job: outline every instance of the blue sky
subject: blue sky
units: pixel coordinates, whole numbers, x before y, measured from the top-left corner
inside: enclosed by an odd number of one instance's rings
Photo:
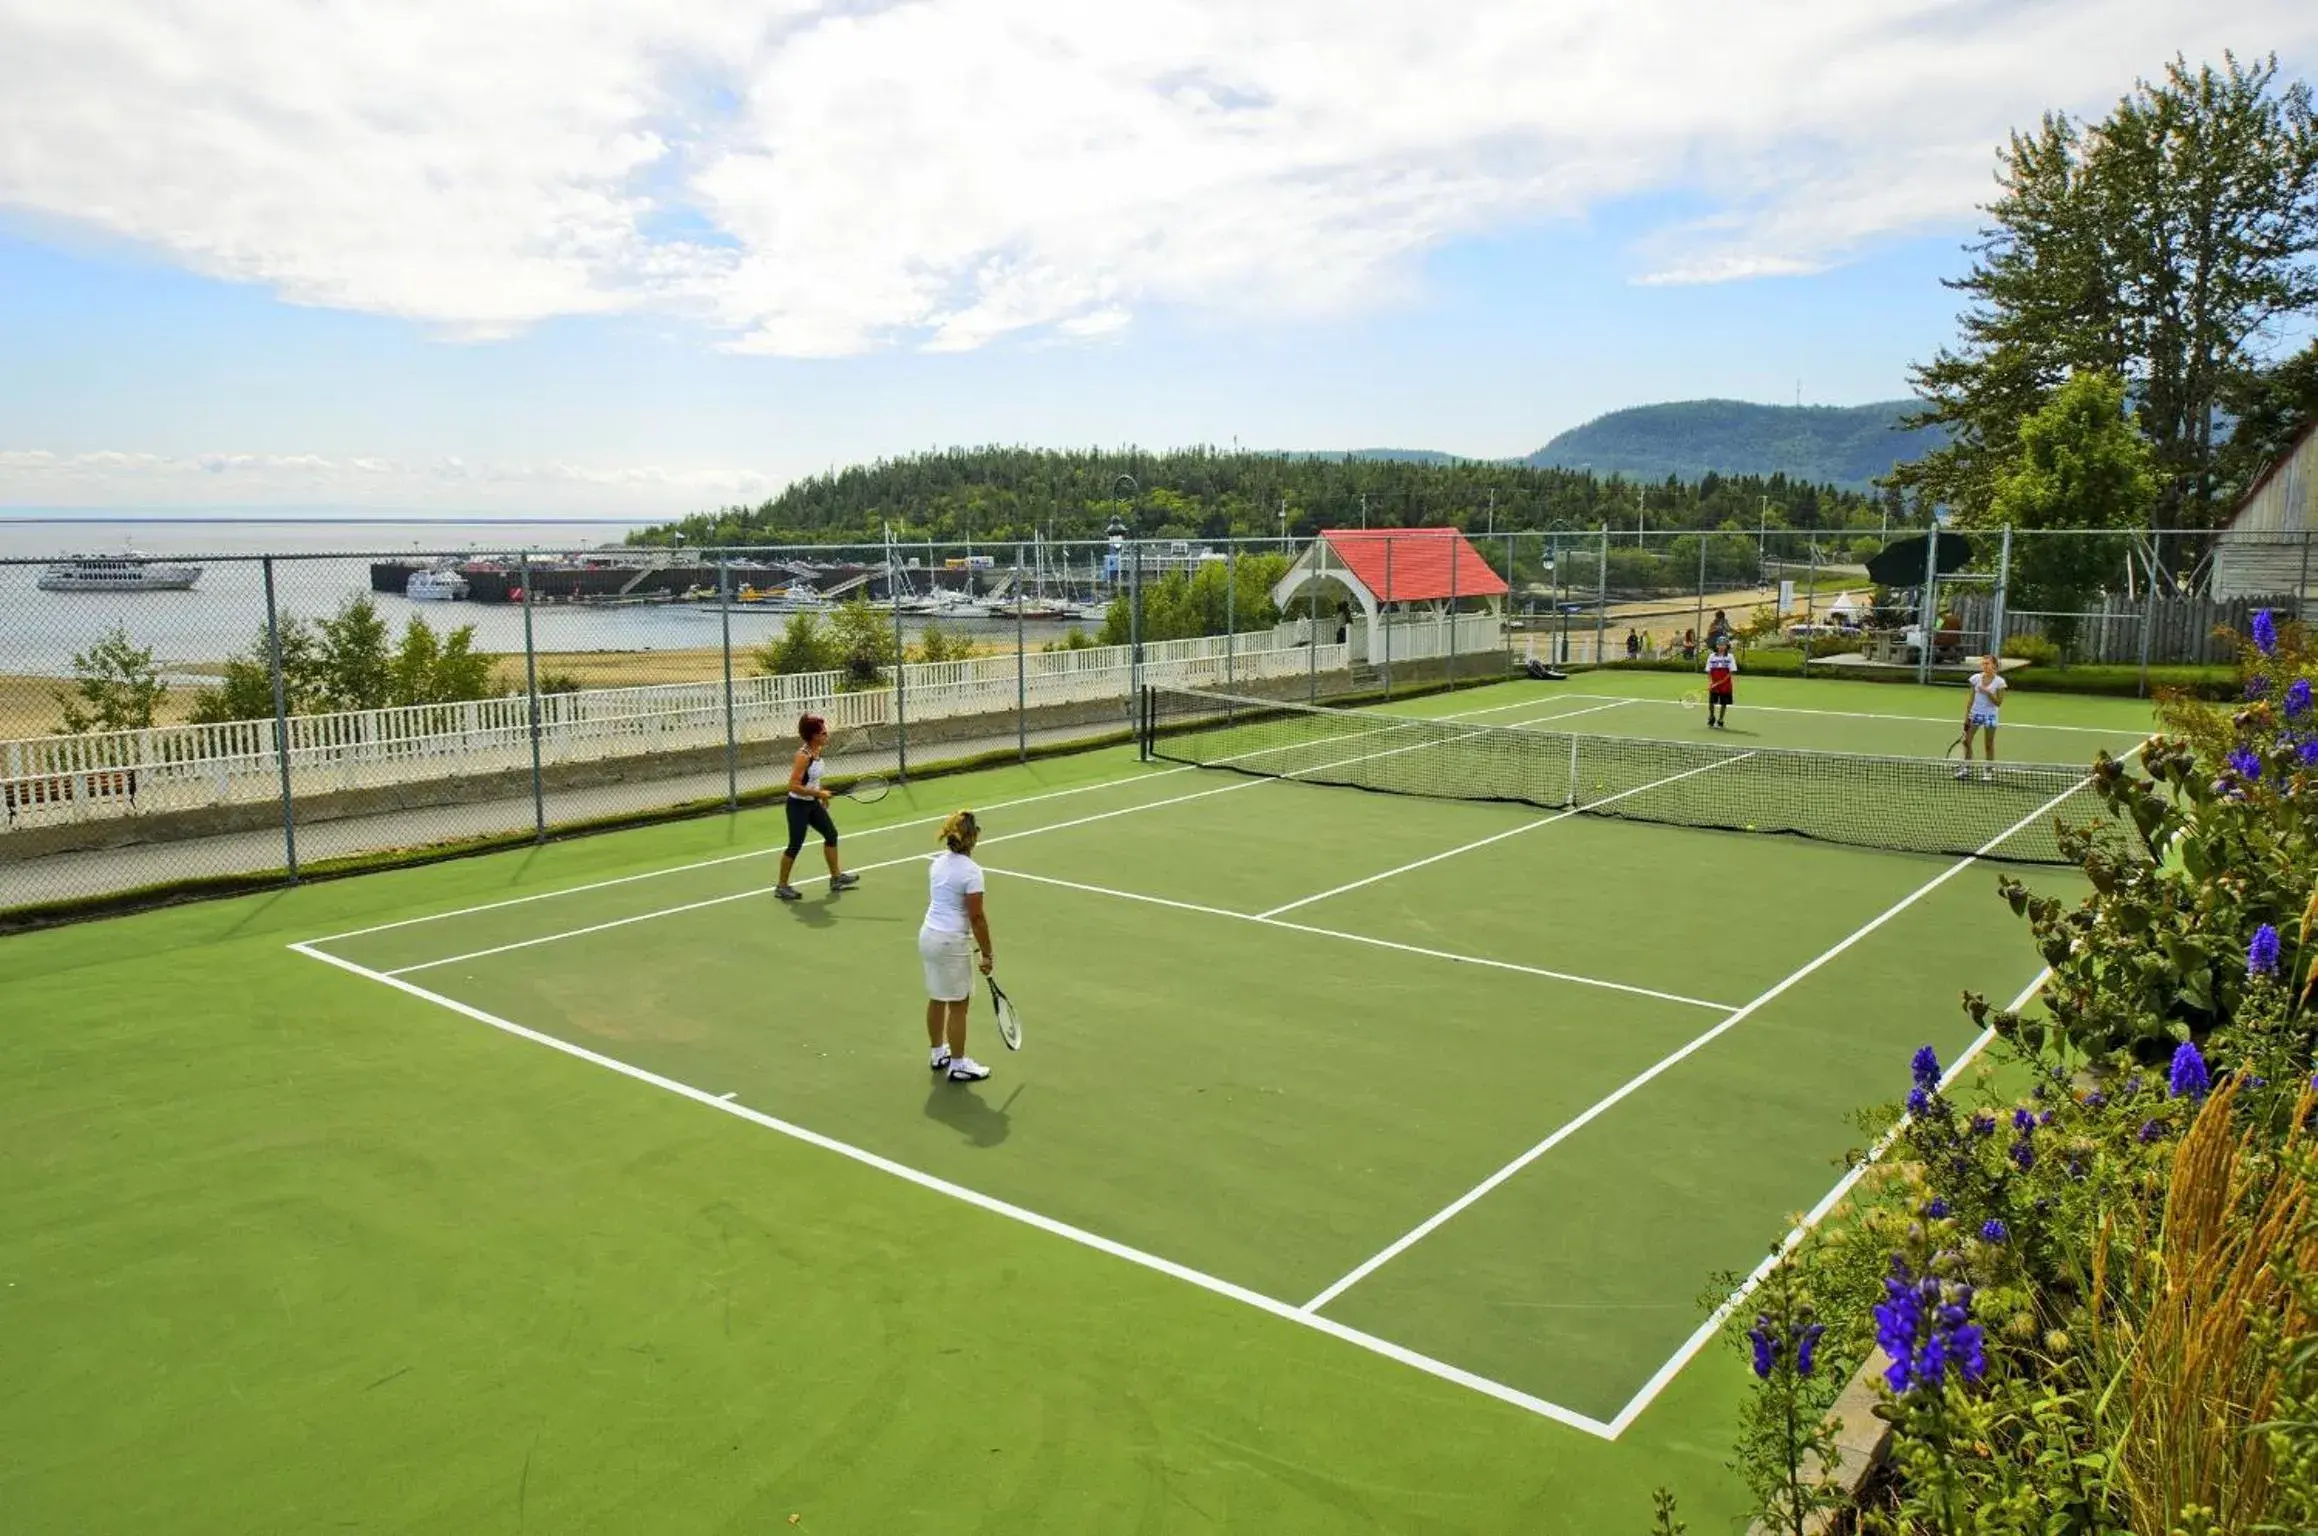
[[[1238,8],[1175,0],[1145,22],[1097,25],[1037,0],[931,0],[859,14],[796,5],[705,4],[676,31],[652,7],[615,4],[588,34],[542,40],[493,6],[428,6],[317,35],[311,10],[232,0],[160,24],[147,7],[93,2],[101,23],[74,31],[0,11],[0,88],[29,129],[0,179],[0,506],[356,505],[394,511],[657,516],[765,493],[828,465],[956,443],[1419,447],[1509,456],[1618,406],[1709,395],[1850,404],[1904,394],[1907,368],[1949,336],[1957,273],[1999,134],[2051,104],[2096,112],[2176,48],[2310,55],[2318,24],[2299,7],[2238,0],[2116,19],[2113,7],[2054,0],[2034,7],[1575,5],[1540,24],[1532,7],[1473,4],[1444,42],[1437,7],[1381,5],[1364,26],[1297,2],[1253,22]],[[527,37],[526,57],[467,59],[480,34]]]

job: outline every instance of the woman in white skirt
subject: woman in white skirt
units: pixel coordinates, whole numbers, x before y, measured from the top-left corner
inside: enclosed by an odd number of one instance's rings
[[[990,1071],[966,1055],[965,1040],[977,946],[980,973],[990,974],[993,963],[992,943],[984,909],[984,875],[970,855],[981,832],[972,810],[960,810],[946,819],[939,834],[944,850],[936,854],[929,869],[929,904],[918,940],[928,998],[926,1017],[932,1071],[946,1072],[951,1082],[986,1079]]]

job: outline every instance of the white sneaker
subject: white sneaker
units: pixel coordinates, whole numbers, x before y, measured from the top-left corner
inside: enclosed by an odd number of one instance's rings
[[[968,1057],[957,1057],[950,1060],[948,1075],[950,1081],[957,1082],[986,1079],[990,1074],[989,1069]]]
[[[1963,781],[1968,779],[1970,775],[1970,770],[1969,765],[1957,768],[1953,776],[1958,781]]]
[[[1994,782],[1996,776],[1994,769],[1991,767],[1983,770],[1981,778],[1985,782]]]
[[[952,1058],[947,1046],[933,1046],[929,1053],[929,1066],[931,1070],[941,1071],[950,1064]]]

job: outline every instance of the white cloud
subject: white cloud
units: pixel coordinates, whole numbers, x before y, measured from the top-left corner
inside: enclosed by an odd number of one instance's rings
[[[677,516],[711,505],[755,502],[779,491],[779,479],[753,470],[648,465],[607,467],[554,461],[522,464],[476,463],[452,456],[417,465],[374,456],[339,459],[313,454],[210,452],[180,456],[111,450],[66,454],[46,450],[0,449],[0,507],[242,506],[387,505],[530,514]]]
[[[157,8],[141,0],[0,0],[0,202],[128,236],[197,271],[266,285],[290,301],[410,317],[471,340],[505,336],[549,317],[647,309],[696,317],[739,351],[833,357],[894,345],[967,350],[1014,333],[1102,337],[1154,304],[1270,319],[1341,315],[1406,293],[1424,253],[1458,237],[1665,193],[1694,211],[1640,241],[1633,276],[1659,282],[1719,281],[1820,269],[1879,236],[1968,226],[2000,135],[2051,105],[2096,112],[2179,49],[2200,60],[2248,43],[2306,59],[2318,41],[2318,10],[2298,0],[2046,0],[2031,6],[1931,0],[1471,0],[1467,3],[1175,0],[1096,6],[1057,0],[683,0],[410,0],[390,6],[239,0]]]

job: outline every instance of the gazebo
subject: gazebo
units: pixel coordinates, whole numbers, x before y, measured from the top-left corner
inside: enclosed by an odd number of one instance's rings
[[[1459,614],[1458,629],[1485,628],[1490,636],[1459,633],[1456,650],[1470,652],[1502,643],[1503,607],[1509,586],[1459,530],[1452,528],[1322,530],[1271,591],[1272,601],[1283,610],[1300,597],[1310,597],[1315,611],[1333,607],[1347,613],[1347,639],[1364,638],[1369,665],[1393,660],[1445,653],[1450,616]],[[1355,606],[1360,616],[1356,623],[1348,617]]]

